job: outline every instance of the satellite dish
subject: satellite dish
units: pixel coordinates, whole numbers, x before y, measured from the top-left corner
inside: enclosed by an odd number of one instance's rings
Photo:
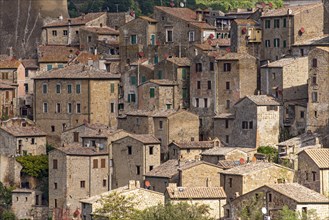
[[[183,2],[180,2],[180,7],[183,7],[181,8],[185,7],[185,4]]]
[[[264,215],[267,214],[267,210],[266,207],[262,207],[262,209],[261,210]]]

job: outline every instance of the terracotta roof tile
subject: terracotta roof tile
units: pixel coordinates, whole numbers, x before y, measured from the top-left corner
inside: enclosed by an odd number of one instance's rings
[[[73,26],[80,25],[84,25],[89,22],[107,13],[103,12],[99,12],[97,13],[89,13],[83,16],[78,17],[74,18],[65,18],[62,20],[58,20],[47,24],[43,27],[52,27],[67,26],[69,25],[69,21],[70,21],[70,25]]]
[[[317,166],[321,169],[328,169],[329,167],[329,149],[327,148],[321,148],[317,149],[307,149],[303,151],[317,164]]]
[[[91,32],[101,35],[119,35],[119,31],[109,27],[103,26],[103,27],[87,26],[86,27],[82,27],[81,30],[85,30]]]
[[[147,81],[140,85],[142,85],[148,83],[154,83],[161,86],[174,86],[179,84],[175,81],[164,79],[152,79],[148,81]]]
[[[73,64],[75,65],[70,65],[64,68],[62,68],[45,72],[42,73],[34,78],[35,80],[42,79],[113,79],[120,80],[120,74],[112,74],[104,70],[101,70],[91,67],[80,64]]]
[[[130,134],[127,136],[129,136],[145,144],[160,144],[160,142],[154,135],[150,134]]]
[[[218,161],[218,162],[217,166],[223,169],[230,169],[234,167],[236,167],[242,165],[240,162],[241,161],[225,160],[222,160]]]
[[[180,57],[173,57],[171,58],[167,58],[167,61],[171,62],[177,65],[178,66],[191,66],[191,62],[190,59],[189,59],[186,57],[178,58]]]
[[[227,54],[217,56],[216,59],[217,60],[232,60],[249,59],[254,59],[256,58],[252,56],[247,53],[237,53],[231,52],[229,53],[225,53]]]
[[[190,141],[188,142],[173,142],[169,145],[173,145],[176,146],[181,149],[209,149],[214,147],[214,141]]]
[[[77,55],[79,50],[77,47],[61,46],[42,45],[38,47],[38,62],[45,63],[50,63],[57,62],[68,63],[70,60],[74,59]]]
[[[24,119],[18,118],[13,118],[3,122],[0,128],[1,129],[12,135],[16,137],[25,137],[42,136],[46,136],[47,134],[39,128],[32,122],[28,122]]]
[[[262,17],[272,17],[283,16],[287,16],[288,14],[288,9],[292,10],[291,11],[291,15],[296,15],[304,11],[312,9],[317,7],[322,6],[322,3],[314,3],[316,4],[311,4],[292,6],[286,6],[279,8],[263,12]]]
[[[4,90],[11,89],[16,89],[18,86],[18,84],[12,83],[4,80],[0,80],[0,89]]]
[[[238,101],[236,104],[237,104],[242,101],[242,100],[246,98],[250,100],[256,104],[256,105],[261,106],[277,106],[281,105],[279,101],[273,97],[272,96],[264,95],[249,95],[251,96],[246,96]]]
[[[280,167],[283,169],[291,170],[288,168],[274,163],[264,162],[259,162],[253,163],[255,162],[252,162],[239,166],[223,171],[220,172],[224,174],[235,175],[239,175],[244,176],[242,175],[247,175],[253,172],[257,172],[266,169],[270,169],[275,166]]]
[[[196,13],[192,10],[188,8],[183,8],[171,7],[155,6],[155,9],[158,9],[173,16],[181,19],[187,21],[196,21]]]
[[[264,185],[294,200],[298,203],[324,203],[329,205],[329,199],[327,198],[323,195],[319,193],[301,185],[297,183],[286,183],[282,184],[272,184]]]
[[[21,63],[20,61],[12,57],[7,57],[6,59],[0,60],[0,69],[17,69]]]
[[[212,155],[217,156],[224,155],[224,156],[233,151],[238,150],[247,153],[251,151],[256,151],[256,149],[250,148],[246,148],[230,147],[223,146],[221,147],[215,147],[211,149],[205,151],[200,154],[203,155]]]
[[[222,187],[174,187],[170,186],[168,187],[167,188],[167,192],[170,198],[173,199],[220,199],[224,199],[226,198],[226,194]]]
[[[279,60],[263,65],[262,68],[267,67],[271,68],[274,67],[283,67],[294,63],[301,60],[304,60],[304,62],[308,63],[308,58],[306,57],[293,57],[289,58],[283,58]]]
[[[108,150],[103,150],[97,151],[96,148],[92,147],[77,147],[67,146],[69,147],[64,147],[56,148],[56,150],[58,150],[66,154],[67,155],[84,156],[89,156],[104,155],[108,155]]]
[[[257,24],[256,21],[255,21],[252,19],[236,19],[233,21],[239,25],[255,25]]]
[[[37,69],[39,68],[38,64],[37,59],[24,59],[26,60],[22,60],[21,62],[26,69]]]
[[[137,18],[140,18],[149,22],[157,23],[157,20],[154,19],[146,16],[140,16]]]

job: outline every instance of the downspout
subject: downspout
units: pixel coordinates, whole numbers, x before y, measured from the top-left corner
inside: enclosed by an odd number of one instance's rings
[[[91,195],[91,164],[92,166],[91,161],[91,155],[89,158],[89,198]]]

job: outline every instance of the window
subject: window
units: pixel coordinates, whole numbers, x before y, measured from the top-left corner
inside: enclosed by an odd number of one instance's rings
[[[144,76],[142,76],[142,83],[146,82],[146,77]]]
[[[230,109],[230,100],[226,100],[226,109]]]
[[[214,71],[214,62],[210,62],[209,65],[209,69],[210,71]]]
[[[27,69],[25,69],[25,77],[29,77],[29,70]]]
[[[56,113],[60,113],[61,111],[61,107],[60,103],[56,103]]]
[[[314,76],[312,78],[312,84],[317,84],[317,78],[318,77]]]
[[[163,121],[159,121],[159,129],[163,129]]]
[[[208,90],[211,90],[211,81],[208,81]]]
[[[149,154],[152,155],[153,155],[154,146],[149,146]]]
[[[150,98],[154,98],[155,96],[155,88],[150,88],[149,92],[150,94]]]
[[[287,25],[287,21],[285,17],[283,20],[283,27],[285,28]]]
[[[76,105],[76,113],[81,113],[81,105],[82,104],[78,103]]]
[[[316,172],[313,171],[312,174],[313,181],[316,181]]]
[[[185,80],[187,79],[187,70],[188,69],[184,68],[182,70],[182,79]]]
[[[105,159],[101,159],[101,168],[105,168],[106,166],[106,160]]]
[[[80,94],[81,92],[81,85],[80,84],[76,84],[76,94]]]
[[[201,89],[201,81],[197,81],[197,89]]]
[[[128,102],[130,103],[131,102],[135,102],[136,100],[136,95],[134,94],[128,94]]]
[[[67,106],[67,113],[71,114],[72,112],[72,103],[68,103]]]
[[[316,92],[312,92],[312,100],[313,104],[314,102],[318,102],[318,93]]]
[[[43,103],[43,112],[46,113],[48,112],[48,103]]]
[[[29,89],[27,82],[26,84],[25,82],[24,87],[25,93],[28,93]]]
[[[271,202],[272,202],[272,194],[270,192],[268,195],[268,201]]]
[[[227,119],[225,119],[225,128],[229,128],[229,120]]]
[[[195,32],[193,31],[189,31],[189,42],[191,42],[195,41]]]
[[[162,79],[163,77],[162,75],[162,71],[160,69],[157,74],[158,75],[158,79]]]
[[[128,155],[132,155],[132,146],[127,146],[128,151]]]
[[[312,59],[312,67],[316,68],[317,66],[317,59],[313,58],[315,59]]]
[[[115,109],[114,111],[115,108],[114,103],[110,103],[110,112],[113,113],[114,113]]]
[[[77,36],[79,33],[79,31],[74,32],[76,33]]]
[[[274,19],[274,28],[279,28],[280,26],[280,20],[278,19]]]
[[[48,88],[47,84],[43,84],[42,87],[42,92],[43,94],[47,94],[48,90]]]
[[[73,134],[73,138],[74,142],[79,142],[79,132],[74,132]]]
[[[301,111],[300,114],[300,118],[304,118],[305,116],[305,115],[304,111]]]
[[[80,181],[80,188],[85,188],[85,181]]]
[[[166,109],[171,109],[172,104],[171,106],[171,104],[166,104]]]
[[[96,141],[95,140],[91,140],[91,145],[92,147],[96,147]]]
[[[173,30],[171,29],[167,29],[166,32],[166,42],[173,42]]]
[[[68,84],[67,87],[67,91],[70,95],[72,92],[72,84]]]
[[[154,64],[157,64],[159,62],[159,58],[158,55],[155,55],[154,58]]]
[[[275,38],[274,41],[274,47],[278,47],[276,48],[280,47],[280,39],[279,38]]]
[[[139,175],[140,175],[140,166],[136,166],[136,174]]]
[[[55,126],[53,124],[51,127],[51,131],[54,132],[55,132]]]
[[[68,31],[67,30],[63,30],[63,35],[66,36],[68,35]]]
[[[103,187],[106,187],[107,185],[107,180],[105,179],[103,179]]]
[[[188,92],[187,88],[182,88],[182,98],[185,99],[188,97]]]
[[[93,159],[93,167],[94,169],[98,168],[98,159]]]
[[[267,29],[271,28],[271,20],[265,20],[265,28]]]
[[[90,43],[92,40],[91,36],[88,36],[87,39],[88,42]]]
[[[57,183],[55,181],[54,185],[54,189],[57,189]]]
[[[153,170],[153,166],[149,166],[149,171]]]
[[[202,72],[202,63],[196,63],[196,72]]]
[[[275,80],[276,78],[276,73],[273,72],[272,75],[272,79]]]
[[[225,73],[226,72],[230,72],[231,70],[231,63],[224,63],[223,68]]]
[[[229,178],[229,187],[232,188],[232,184],[233,182],[232,178]]]
[[[31,138],[31,144],[35,144],[35,138]]]
[[[57,31],[55,30],[53,30],[52,33],[53,36],[57,36]]]
[[[270,47],[271,45],[270,44],[270,40],[265,40],[265,47]]]
[[[199,120],[199,127],[202,127],[203,123],[203,121],[201,117]]]
[[[225,138],[226,143],[229,143],[229,135],[226,135]]]
[[[250,121],[249,124],[249,129],[253,129],[253,121]]]
[[[302,213],[306,214],[307,212],[307,207],[302,207]]]
[[[204,98],[204,108],[208,108],[208,99],[206,98]]]
[[[53,65],[49,64],[47,66],[47,71],[48,71],[52,70],[52,66]]]
[[[318,116],[318,115],[317,111],[314,111],[314,117],[317,118]]]
[[[57,199],[54,199],[54,207],[57,208]]]
[[[196,100],[196,107],[199,107],[199,98],[194,99]]]
[[[230,90],[230,82],[226,82],[226,90]]]
[[[153,34],[151,34],[151,45],[154,46],[155,44],[155,35]]]
[[[242,124],[242,129],[248,129],[248,122],[247,121],[243,121]]]
[[[137,35],[131,35],[130,40],[132,45],[138,44],[137,43]]]
[[[286,48],[287,47],[287,43],[286,40],[283,40],[283,47]]]
[[[132,85],[136,85],[137,84],[136,81],[136,76],[130,76],[130,84]]]
[[[58,169],[58,160],[57,159],[53,159],[53,169]]]

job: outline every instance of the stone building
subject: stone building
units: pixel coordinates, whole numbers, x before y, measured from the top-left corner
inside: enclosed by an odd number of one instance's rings
[[[42,40],[44,44],[49,45],[79,45],[79,40],[80,28],[86,26],[97,26],[99,27],[104,25],[105,26],[107,22],[107,17],[106,13],[102,12],[96,13],[91,13],[74,18],[67,18],[59,17],[57,21],[51,22],[43,26],[42,36]]]
[[[175,183],[179,186],[194,187],[219,187],[221,183],[218,174],[222,169],[215,165],[203,161],[197,160],[168,160],[145,174],[145,182],[148,186],[149,189],[163,193],[166,191],[166,187],[171,183]]]
[[[216,59],[218,67],[217,82],[219,83],[214,87],[217,92],[216,97],[216,109],[215,113],[218,114],[231,112],[233,105],[245,96],[252,95],[256,94],[257,84],[257,69],[256,58],[246,53],[226,53],[228,54],[216,56]]]
[[[40,191],[27,189],[16,189],[12,191],[12,205],[11,207],[15,215],[18,219],[29,219],[42,220],[48,218],[48,207],[43,204],[42,203],[42,194]]]
[[[17,89],[18,85],[13,83],[8,83],[7,81],[1,80],[0,81],[0,113],[1,117],[5,119],[13,117],[18,115],[17,106]]]
[[[138,86],[138,109],[142,110],[151,111],[157,111],[155,110],[162,111],[168,109],[173,109],[177,110],[183,103],[183,94],[179,93],[178,84],[176,81],[167,80],[165,79],[157,80],[153,79],[143,83]]]
[[[119,55],[119,31],[116,30],[109,27],[103,26],[99,27],[89,26],[88,26],[80,28],[79,34],[80,50],[85,50],[91,52],[89,53],[98,54]],[[103,44],[99,43],[103,41]]]
[[[263,48],[261,60],[277,60],[290,54],[292,45],[299,41],[306,40],[323,34],[324,25],[323,27],[324,20],[323,17],[324,16],[323,5],[322,3],[316,3],[312,4],[291,6],[284,6],[282,8],[264,11],[262,15],[263,33]]]
[[[110,152],[110,158],[112,162],[113,178],[112,180],[113,188],[117,188],[123,186],[130,180],[134,179],[144,183],[144,181],[146,172],[150,171],[157,166],[160,165],[160,142],[154,135],[148,134],[130,134],[122,138],[114,141],[113,140]]]
[[[154,79],[164,79],[171,80],[177,82],[178,88],[178,93],[181,94],[182,100],[180,104],[181,108],[188,108],[190,103],[190,88],[190,71],[191,61],[186,57],[178,58],[180,57],[168,57],[160,62],[156,65],[154,67]]]
[[[241,216],[241,211],[248,206],[245,205],[256,199],[262,207],[268,207],[268,214],[272,219],[276,219],[280,218],[279,211],[286,205],[289,209],[297,212],[306,214],[311,213],[313,210],[321,220],[327,219],[329,216],[329,200],[322,195],[296,183],[292,183],[270,184],[264,183],[265,185],[257,188],[247,193],[236,198],[229,203],[225,205],[225,218],[230,219],[235,219]]]
[[[69,64],[78,54],[78,48],[76,47],[55,45],[57,46],[51,45],[40,45],[38,48],[38,62],[40,69],[40,71],[49,71],[53,69],[58,69],[63,68]]]
[[[165,196],[170,203],[175,204],[182,202],[187,202],[193,204],[203,205],[208,205],[210,209],[209,216],[215,219],[222,219],[224,216],[224,211],[223,207],[226,203],[226,196],[225,192],[222,187],[179,187],[175,184],[169,184],[166,191]]]
[[[214,130],[214,136],[218,136],[220,140],[234,147],[247,147],[256,148],[260,146],[274,146],[279,142],[280,126],[280,122],[281,118],[280,113],[280,104],[274,97],[263,95],[256,96],[246,96],[234,105],[235,113],[234,118],[232,121],[222,117],[216,118],[214,127],[219,129]]]
[[[322,144],[320,144],[322,138],[318,135],[319,134],[314,133],[307,132],[303,134],[284,141],[277,144],[278,150],[278,159],[280,164],[287,166],[295,170],[298,170],[298,153],[306,149],[315,148],[322,148]]]
[[[112,128],[117,127],[117,122],[116,118],[118,114],[118,103],[120,74],[112,74],[103,70],[99,70],[79,64],[75,65],[71,65],[65,68],[48,72],[45,72],[34,78],[35,82],[34,92],[35,94],[34,111],[34,119],[38,125],[49,135],[54,136],[59,136],[62,132],[68,128],[78,126],[85,122],[93,124],[98,123],[102,123]]]
[[[307,120],[307,126],[306,130],[318,133],[325,136],[328,134],[328,125],[329,113],[328,109],[329,97],[328,93],[326,92],[328,87],[327,81],[328,77],[327,75],[329,56],[329,47],[317,47],[310,51],[308,57],[309,69],[308,92],[308,97]],[[328,141],[324,142],[325,146]]]
[[[199,121],[198,116],[188,111],[182,109],[177,111],[176,110],[154,111],[155,112],[141,111],[128,112],[125,117],[118,118],[118,128],[126,130],[128,132],[139,134],[152,134],[160,140],[161,146],[162,161],[168,159],[168,150],[167,146],[174,140],[178,142],[191,141],[199,141]]]
[[[27,155],[37,155],[46,154],[46,133],[36,126],[35,123],[27,119],[17,118],[13,118],[8,120],[1,123],[0,130],[0,154],[8,156]]]
[[[107,13],[107,26],[108,26],[117,30],[122,26],[127,23],[134,19],[135,19],[135,13],[131,12],[133,11],[129,11],[127,12],[114,12]]]
[[[177,142],[175,141],[169,144],[168,147],[169,155],[169,159],[193,160],[196,159],[201,158],[201,153],[206,151],[215,147],[219,147],[220,143],[219,139],[215,138],[214,140],[208,141],[197,141],[181,142]]]
[[[84,220],[93,220],[93,215],[97,209],[103,207],[99,200],[103,197],[107,198],[106,197],[112,194],[115,194],[119,196],[130,197],[132,202],[136,204],[134,208],[141,211],[148,208],[161,204],[164,204],[165,200],[164,195],[161,193],[143,188],[140,185],[139,181],[130,180],[128,185],[106,192],[80,201],[82,205],[82,215]]]
[[[92,124],[84,123],[84,124],[71,128],[65,130],[61,135],[61,146],[73,146],[94,147],[97,145],[101,148],[108,149],[112,141],[119,139],[127,135],[128,133],[121,129],[114,129],[102,124]]]
[[[63,212],[67,212],[70,216],[80,205],[79,201],[101,193],[106,192],[110,189],[109,164],[108,158],[109,156],[109,151],[91,147],[63,147],[52,150],[49,154],[49,207],[50,211],[53,215],[53,219],[58,219]]]
[[[306,106],[308,95],[307,89],[308,73],[308,57],[294,57],[290,58],[284,58],[274,62],[261,66],[261,94],[275,97],[283,103],[283,120],[284,124],[289,130],[291,135],[296,135],[304,133],[306,125]]]
[[[328,183],[329,175],[329,160],[328,162],[329,154],[329,149],[325,148],[320,149],[306,149],[298,153],[298,183],[319,193],[327,197],[329,196],[329,181]]]
[[[10,56],[5,55],[1,55],[0,60],[0,79],[7,82],[12,83],[17,83],[17,69],[21,66],[21,62],[14,57],[13,56],[13,55],[11,51]],[[12,51],[12,47],[11,50]]]
[[[227,195],[228,199],[232,199],[236,198],[257,188],[266,184],[282,183],[286,182],[289,183],[293,182],[294,178],[294,171],[288,168],[274,163],[260,162],[256,163],[253,162],[242,165],[226,170],[220,172],[221,177],[220,177],[222,185]]]

